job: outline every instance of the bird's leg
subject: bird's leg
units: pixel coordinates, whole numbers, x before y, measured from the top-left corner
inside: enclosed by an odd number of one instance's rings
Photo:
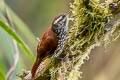
[[[63,61],[69,61],[71,59],[67,57],[62,58],[60,57],[56,57],[56,59]]]

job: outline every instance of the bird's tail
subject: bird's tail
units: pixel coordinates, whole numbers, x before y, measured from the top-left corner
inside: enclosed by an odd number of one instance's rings
[[[41,58],[37,58],[36,61],[35,61],[31,71],[32,77],[33,79],[35,75],[38,68],[41,61]]]

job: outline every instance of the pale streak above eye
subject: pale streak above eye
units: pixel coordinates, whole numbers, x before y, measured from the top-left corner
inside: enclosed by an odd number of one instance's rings
[[[58,20],[59,22],[62,18],[62,16],[61,16],[55,20],[54,24],[58,23]]]

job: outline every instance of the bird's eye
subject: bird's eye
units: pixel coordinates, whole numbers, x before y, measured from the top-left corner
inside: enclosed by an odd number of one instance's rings
[[[62,18],[65,18],[65,15],[63,15]]]

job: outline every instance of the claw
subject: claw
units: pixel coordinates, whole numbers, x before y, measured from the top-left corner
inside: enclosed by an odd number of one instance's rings
[[[64,61],[69,61],[71,59],[67,57],[62,58],[58,57],[55,57],[59,60]]]

